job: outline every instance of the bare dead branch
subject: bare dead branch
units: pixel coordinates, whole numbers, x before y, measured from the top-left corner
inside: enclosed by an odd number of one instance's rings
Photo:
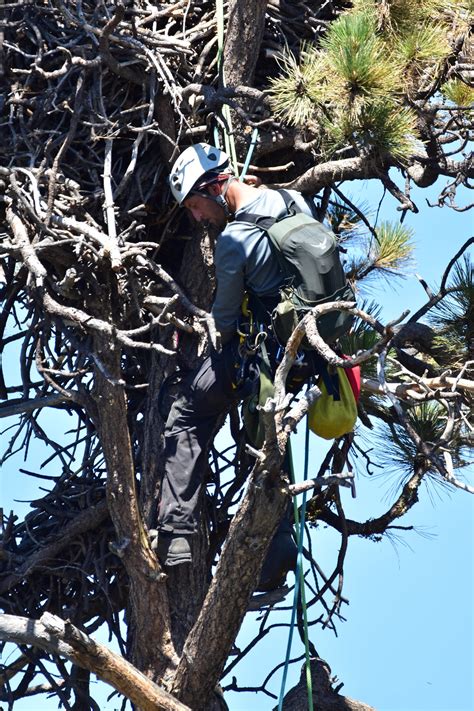
[[[119,691],[145,711],[185,711],[190,708],[181,703],[151,681],[137,669],[123,658],[95,641],[69,622],[65,622],[57,616],[45,612],[39,620],[4,614],[0,614],[0,639],[23,645],[33,645],[51,653],[60,655],[84,668],[88,669]]]

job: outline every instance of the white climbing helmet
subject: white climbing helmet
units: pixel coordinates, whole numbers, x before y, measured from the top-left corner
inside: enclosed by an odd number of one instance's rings
[[[219,172],[228,172],[229,162],[229,158],[226,153],[215,147],[204,143],[199,143],[187,148],[176,160],[171,170],[169,178],[169,182],[172,193],[177,202],[181,205],[188,195],[192,192],[195,185],[205,174],[212,171]]]

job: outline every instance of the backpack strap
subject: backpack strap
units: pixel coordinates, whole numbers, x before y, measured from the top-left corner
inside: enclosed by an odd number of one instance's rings
[[[276,191],[281,195],[284,201],[286,209],[286,213],[278,217],[269,217],[248,212],[244,212],[235,217],[235,221],[248,222],[255,225],[266,232],[278,221],[292,215],[302,212],[294,200],[294,199],[288,191],[282,189]]]
[[[295,214],[302,212],[303,211],[299,208],[294,199],[289,192],[283,189],[277,190],[277,191],[283,198],[286,207],[288,212],[287,216]],[[282,218],[277,218],[280,219]]]
[[[285,277],[285,281],[294,277],[294,275],[288,273],[287,264],[280,251],[271,238],[268,232],[275,223],[286,218],[302,212],[302,211],[296,204],[291,194],[284,190],[275,191],[280,193],[284,201],[286,210],[283,214],[277,217],[272,217],[246,212],[239,214],[234,221],[246,222],[254,225],[262,231],[259,240],[260,241],[266,237],[270,246],[272,253],[278,262]],[[257,310],[262,311],[259,305],[257,305]]]

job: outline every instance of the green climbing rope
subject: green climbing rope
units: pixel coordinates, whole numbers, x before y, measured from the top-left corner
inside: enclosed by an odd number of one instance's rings
[[[279,700],[278,711],[282,711],[283,702],[296,617],[298,599],[300,596],[303,615],[306,667],[306,676],[308,696],[308,711],[313,711],[313,700],[309,645],[307,613],[302,555],[306,506],[306,493],[305,491],[301,508],[301,520],[300,522],[296,496],[293,502],[298,552],[294,594],[290,627],[283,675]],[[229,105],[223,104],[222,113],[226,124],[223,128],[225,149],[230,157],[234,174],[239,177],[236,151]],[[216,14],[218,46],[217,64],[222,86],[225,87],[225,77],[223,63],[224,35],[224,5],[223,0],[216,0]],[[247,172],[258,137],[258,128],[253,130],[250,144],[239,180],[243,180]],[[306,481],[308,474],[309,452],[309,428],[307,423],[305,439],[305,453],[304,478]],[[288,444],[288,456],[292,483],[294,483],[294,474],[290,442]],[[216,146],[219,147],[219,138],[217,128],[214,137]]]
[[[218,44],[217,65],[222,87],[226,87],[223,61],[224,39],[224,4],[223,0],[216,0],[216,12],[217,32]],[[234,175],[239,176],[237,161],[237,157],[230,110],[228,104],[223,104],[222,113],[224,119],[227,126],[227,130],[224,129],[224,141],[225,149],[230,157]]]
[[[294,629],[296,621],[296,614],[299,597],[303,613],[303,620],[305,651],[305,660],[308,703],[308,711],[313,711],[313,695],[310,660],[307,612],[305,592],[305,584],[302,559],[306,505],[306,492],[304,492],[301,508],[301,519],[300,519],[296,497],[293,500],[296,536],[298,549],[293,602],[285,660],[279,698],[278,711],[282,711]],[[309,427],[307,421],[305,437],[304,480],[308,479],[309,451]],[[291,445],[289,441],[288,446],[288,457],[291,482],[295,482]]]

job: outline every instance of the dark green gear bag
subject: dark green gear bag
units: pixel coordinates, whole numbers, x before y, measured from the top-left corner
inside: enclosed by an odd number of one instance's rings
[[[355,297],[351,286],[347,281],[341,264],[337,242],[334,233],[313,217],[302,212],[288,192],[284,190],[278,190],[285,202],[287,213],[277,219],[243,212],[235,219],[254,224],[268,237],[272,250],[278,261],[285,278],[284,284],[280,292],[280,301],[272,313],[273,330],[280,343],[284,345],[299,321],[310,309],[319,304],[339,300],[355,301]],[[341,311],[334,311],[317,318],[318,331],[326,342],[332,343],[349,330],[353,320],[352,315]],[[258,297],[251,294],[251,302],[258,301]],[[303,347],[310,347],[307,343],[303,343]]]

